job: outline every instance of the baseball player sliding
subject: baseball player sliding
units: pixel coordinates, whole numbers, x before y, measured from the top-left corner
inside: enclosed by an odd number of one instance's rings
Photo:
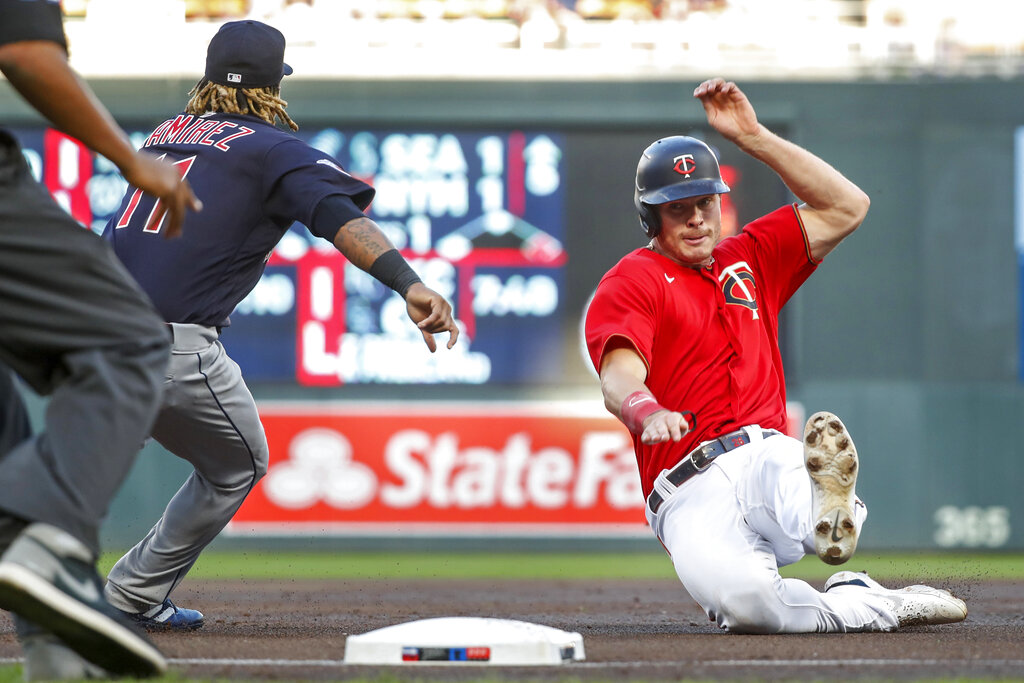
[[[842,420],[826,411],[813,415],[806,424],[803,442],[783,434],[786,424],[785,382],[778,344],[778,311],[824,259],[866,216],[870,200],[859,188],[817,156],[777,136],[760,124],[748,99],[736,84],[718,78],[702,82],[694,91],[712,127],[739,149],[771,167],[799,200],[750,223],[738,235],[721,239],[721,193],[729,192],[712,149],[698,139],[682,136],[662,138],[645,149],[637,167],[635,202],[649,244],[623,257],[600,281],[585,322],[588,350],[600,376],[605,404],[633,433],[649,524],[670,555],[684,588],[723,630],[752,633],[883,631],[911,624],[943,624],[965,619],[966,604],[946,591],[920,585],[890,591],[863,573],[842,571],[829,578],[822,593],[800,580],[781,578],[778,568],[813,552],[829,564],[842,564],[853,554],[867,510],[854,493],[859,457]]]
[[[169,597],[207,545],[219,534],[268,467],[268,446],[255,403],[238,369],[217,339],[231,312],[261,278],[268,255],[294,221],[302,222],[312,233],[332,243],[349,261],[401,294],[430,351],[436,351],[435,334],[449,332],[447,348],[454,346],[459,335],[449,302],[423,284],[375,223],[363,214],[375,190],[346,173],[337,161],[275,126],[277,119],[297,131],[280,97],[279,82],[293,70],[283,62],[285,39],[279,31],[261,22],[244,20],[224,24],[208,45],[205,76],[196,86],[184,112],[157,126],[143,147],[175,163],[203,200],[205,211],[188,217],[184,237],[169,242],[160,238],[159,228],[145,227],[155,202],[131,187],[103,232],[120,259],[153,301],[173,336],[172,360],[166,378],[164,399],[151,435],[169,451],[191,463],[195,468],[149,533],[113,566],[104,591],[109,601],[149,629],[192,629],[203,625],[201,612],[177,607]]]

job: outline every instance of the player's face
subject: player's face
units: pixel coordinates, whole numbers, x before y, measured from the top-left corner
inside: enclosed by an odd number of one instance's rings
[[[687,198],[655,206],[661,219],[662,228],[653,244],[656,251],[684,265],[691,266],[702,266],[711,263],[713,249],[719,240],[721,233],[721,206],[720,195],[713,194]]]

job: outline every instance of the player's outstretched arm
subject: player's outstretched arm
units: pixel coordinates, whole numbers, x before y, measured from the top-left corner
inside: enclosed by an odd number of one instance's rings
[[[61,44],[45,40],[16,41],[0,46],[0,68],[11,84],[31,105],[59,129],[110,160],[119,168],[128,182],[161,200],[161,205],[167,216],[165,235],[171,237],[180,234],[186,210],[201,210],[201,205],[188,184],[174,167],[134,149],[127,136],[89,87],[68,64],[66,52]]]
[[[375,261],[383,254],[396,249],[391,242],[376,223],[371,218],[360,216],[344,223],[335,235],[334,242],[335,246],[349,262],[364,271],[369,273]]]
[[[424,285],[419,278],[376,223],[367,217],[361,216],[346,222],[337,233],[334,240],[335,246],[351,263],[402,295],[406,302],[408,315],[420,331],[430,352],[436,351],[435,333],[449,332],[448,349],[454,347],[459,335],[459,330],[453,316],[451,304],[440,294]]]
[[[694,91],[694,96],[701,101],[710,125],[745,152],[771,167],[802,203],[800,211],[809,242],[812,257],[819,261],[861,224],[871,202],[866,194],[829,164],[808,151],[776,135],[758,122],[755,111],[744,93],[735,83],[716,78],[702,82]]]
[[[602,392],[607,409],[628,427],[631,432],[640,436],[642,442],[649,445],[670,440],[679,441],[692,427],[683,413],[660,406],[644,382],[647,373],[645,364],[635,350],[629,347],[618,347],[607,351],[602,359],[600,375]]]

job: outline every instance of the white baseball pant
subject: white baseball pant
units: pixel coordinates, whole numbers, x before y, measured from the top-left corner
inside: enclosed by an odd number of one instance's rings
[[[815,555],[811,483],[804,466],[802,441],[780,434],[763,438],[760,426],[744,427],[752,442],[718,456],[704,471],[690,478],[670,494],[655,514],[647,509],[648,522],[669,553],[684,588],[722,629],[743,633],[847,632],[889,630],[898,625],[896,616],[882,598],[867,591],[839,591],[822,594],[803,580],[782,577],[777,568],[795,562],[807,554]],[[862,503],[857,506],[858,532],[867,513]]]

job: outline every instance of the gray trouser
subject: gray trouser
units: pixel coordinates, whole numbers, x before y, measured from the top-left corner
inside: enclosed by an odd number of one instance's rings
[[[22,441],[0,457],[0,510],[27,520],[46,522],[70,532],[98,554],[99,530],[111,500],[128,473],[155,416],[168,357],[168,333],[149,301],[103,240],[74,221],[32,177],[12,136],[0,129],[0,362],[17,372],[37,393],[50,396],[43,433]],[[23,429],[18,407],[22,399],[11,382],[0,382],[0,418],[15,422],[0,424],[0,433]]]
[[[109,572],[106,595],[111,604],[125,611],[140,612],[166,599],[191,568],[203,550],[227,524],[268,466],[269,450],[253,397],[245,384],[238,365],[227,355],[214,328],[192,325],[174,324],[172,354],[163,402],[151,434],[167,450],[191,463],[194,469],[145,538],[120,559]]]

